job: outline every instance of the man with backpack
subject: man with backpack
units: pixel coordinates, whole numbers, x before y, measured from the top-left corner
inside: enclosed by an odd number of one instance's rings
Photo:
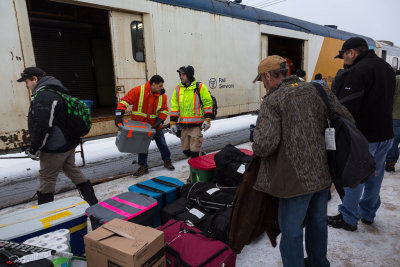
[[[203,140],[202,130],[207,131],[211,125],[211,119],[215,116],[213,100],[205,84],[196,81],[194,74],[194,69],[191,65],[177,69],[181,82],[174,90],[171,101],[171,108],[170,123],[172,133],[180,137],[182,150],[185,155],[192,158],[199,157]],[[181,131],[179,135],[179,127],[181,127]]]
[[[258,74],[254,81],[262,81],[267,93],[263,98],[254,132],[253,155],[259,157],[261,161],[254,189],[279,198],[279,216],[278,220],[281,233],[280,248],[283,266],[304,266],[303,229],[304,224],[306,233],[305,244],[309,262],[311,266],[330,266],[327,257],[327,225],[326,220],[327,212],[328,192],[332,182],[328,164],[324,133],[328,125],[327,121],[328,109],[317,90],[312,84],[302,81],[296,76],[287,76],[288,70],[285,58],[273,54],[261,61],[258,67]],[[333,110],[352,121],[350,113],[341,105],[329,88],[325,87],[323,89]]]
[[[123,116],[126,109],[132,104],[132,114],[131,119],[135,121],[147,122],[152,125],[156,132],[153,138],[161,154],[162,159],[164,162],[164,167],[170,170],[174,170],[175,168],[172,164],[170,151],[166,143],[162,127],[163,122],[167,119],[168,115],[167,97],[165,93],[164,84],[164,79],[159,75],[154,75],[146,84],[135,87],[128,92],[121,100],[118,104],[115,113],[116,117],[115,120],[115,124],[118,128],[120,124],[123,124]],[[140,153],[138,156],[138,161],[139,167],[133,175],[138,177],[148,173],[148,165],[147,161],[148,153]]]
[[[347,108],[354,117],[356,126],[366,138],[369,144],[369,151],[376,161],[376,170],[368,179],[364,184],[360,184],[354,188],[344,187],[345,196],[338,208],[339,214],[335,216],[328,216],[327,220],[329,225],[335,228],[339,228],[350,231],[355,231],[359,220],[368,225],[373,223],[377,211],[381,203],[380,198],[380,190],[384,174],[385,162],[386,155],[391,147],[393,139],[392,116],[392,107],[395,84],[395,74],[391,66],[382,59],[377,56],[373,50],[369,50],[367,42],[363,39],[359,37],[352,37],[344,42],[339,53],[335,58],[339,58],[344,59],[344,63],[348,68],[337,81],[335,94],[343,105]]]
[[[39,68],[33,67],[27,67],[21,74],[21,78],[16,81],[21,82],[25,82],[26,86],[30,91],[31,95],[31,100],[28,117],[28,128],[30,136],[30,146],[25,152],[31,159],[40,161],[39,177],[40,181],[39,189],[37,193],[39,205],[53,201],[54,197],[56,182],[59,172],[63,171],[68,178],[75,184],[82,195],[89,205],[93,205],[98,202],[91,182],[86,178],[75,164],[75,148],[80,142],[80,138],[75,136],[71,136],[68,131],[67,114],[67,108],[64,99],[61,95],[69,92],[60,81],[51,76],[47,76],[45,72]]]

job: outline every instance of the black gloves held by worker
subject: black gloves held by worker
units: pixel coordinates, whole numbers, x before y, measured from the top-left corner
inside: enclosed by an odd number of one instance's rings
[[[125,111],[120,109],[116,109],[118,110],[115,110],[115,123],[116,127],[120,127],[118,126],[123,125],[123,116]]]
[[[163,122],[163,120],[161,118],[157,117],[155,123],[152,127],[152,128],[157,129]]]

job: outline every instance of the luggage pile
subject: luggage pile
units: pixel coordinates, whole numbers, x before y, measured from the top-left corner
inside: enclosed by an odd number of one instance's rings
[[[152,178],[129,187],[129,191],[117,195],[89,207],[85,201],[79,198],[68,198],[41,205],[34,209],[20,211],[0,217],[0,267],[4,262],[8,266],[26,266],[24,265],[10,265],[11,261],[30,253],[32,260],[27,266],[45,266],[45,260],[52,260],[58,248],[64,248],[59,253],[71,251],[74,255],[86,254],[88,266],[166,266],[212,266],[235,266],[236,255],[227,244],[227,235],[234,197],[252,154],[250,150],[240,150],[229,144],[218,153],[203,156],[189,160],[191,171],[191,180],[186,184],[175,178],[163,176]],[[46,244],[45,239],[54,233],[68,231],[68,245],[61,244],[55,245],[49,239]],[[1,245],[5,246],[10,243],[22,243],[29,253],[21,253],[16,250],[3,249]],[[42,258],[36,265],[35,260],[44,252],[53,254],[47,258]],[[70,260],[60,263],[60,260],[52,265],[65,267],[70,266]],[[86,222],[89,218],[93,231],[87,234]],[[17,244],[12,248],[20,248]],[[62,241],[67,238],[57,238]]]

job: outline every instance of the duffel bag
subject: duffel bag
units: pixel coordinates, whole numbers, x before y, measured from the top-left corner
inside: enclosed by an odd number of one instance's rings
[[[211,267],[220,266],[231,267],[235,266],[236,256],[227,245],[217,240],[205,236],[201,231],[194,227],[189,226],[187,223],[176,220],[170,220],[164,225],[157,228],[164,232],[167,266],[172,266],[176,267],[180,266],[189,267]]]
[[[238,186],[242,179],[246,166],[250,161],[251,157],[232,145],[228,143],[221,151],[216,154],[214,158],[216,166],[214,173],[213,182],[221,184],[227,186]]]

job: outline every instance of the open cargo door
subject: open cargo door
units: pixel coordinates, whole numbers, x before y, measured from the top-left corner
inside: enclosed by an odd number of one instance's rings
[[[144,43],[143,24],[141,15],[126,13],[115,11],[109,11],[109,16],[111,32],[112,47],[114,62],[115,81],[117,102],[132,88],[140,85],[146,83],[146,71]]]

